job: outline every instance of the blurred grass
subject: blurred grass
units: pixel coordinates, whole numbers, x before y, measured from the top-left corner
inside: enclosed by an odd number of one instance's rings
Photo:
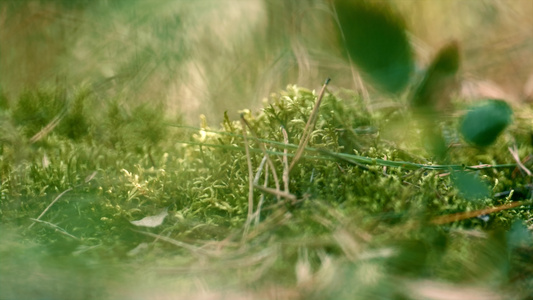
[[[290,176],[290,191],[299,200],[295,203],[279,202],[274,195],[255,193],[254,204],[263,203],[259,219],[244,238],[242,231],[248,205],[247,160],[240,122],[225,119],[221,130],[178,125],[170,127],[162,109],[144,104],[128,109],[111,99],[106,110],[90,110],[96,100],[81,89],[78,94],[61,96],[61,89],[26,92],[14,107],[2,112],[0,132],[0,258],[0,299],[180,299],[271,299],[439,299],[422,295],[460,293],[465,300],[477,295],[494,295],[493,299],[526,299],[531,290],[531,234],[532,212],[529,206],[516,207],[486,216],[438,225],[428,224],[428,219],[531,199],[531,177],[519,175],[507,147],[515,142],[520,158],[531,154],[530,119],[520,118],[497,143],[482,151],[464,145],[450,148],[449,159],[459,165],[502,164],[501,168],[471,169],[466,173],[483,179],[491,190],[489,198],[467,199],[441,167],[439,171],[421,167],[434,164],[418,138],[421,127],[414,124],[404,129],[405,141],[399,147],[378,130],[390,126],[390,115],[383,111],[371,114],[364,108],[364,100],[354,93],[344,93],[345,98],[328,93],[324,98],[310,146],[324,151],[308,151]],[[290,143],[288,155],[292,158],[317,95],[307,89],[293,86],[272,96],[260,114],[245,114],[250,126],[256,130],[270,152],[274,172],[281,173],[283,141],[280,124],[284,125]],[[72,105],[57,128],[33,144],[27,139],[61,109],[63,103],[82,101],[86,106]],[[130,222],[158,214],[164,208],[169,214],[158,228],[139,228]],[[249,138],[252,166],[257,169],[263,156],[257,139]],[[269,187],[274,185],[272,171],[262,170]],[[68,125],[69,118],[83,121],[77,130]],[[399,109],[396,118],[409,118],[409,109]],[[328,150],[349,161],[331,159]],[[531,115],[531,109],[516,113]],[[42,221],[30,227],[37,217]]]
[[[168,114],[183,114],[188,122],[196,124],[200,113],[206,114],[209,120],[219,121],[223,111],[228,111],[232,117],[238,109],[260,107],[261,99],[289,84],[316,87],[329,75],[336,86],[357,89],[349,66],[343,59],[334,34],[329,4],[325,0],[287,1],[265,0],[139,1],[16,1],[2,0],[0,6],[0,88],[12,100],[26,89],[44,85],[78,86],[83,83],[104,98],[117,96],[136,104],[144,102],[165,104]],[[416,46],[417,56],[422,64],[426,64],[440,46],[450,39],[458,39],[464,54],[464,69],[468,76],[492,80],[517,99],[533,67],[533,32],[533,2],[526,0],[498,1],[427,1],[403,0],[390,2],[404,15]]]

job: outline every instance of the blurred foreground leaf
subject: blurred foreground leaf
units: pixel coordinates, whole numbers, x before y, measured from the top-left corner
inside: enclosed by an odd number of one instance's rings
[[[422,112],[432,111],[438,107],[444,107],[448,105],[450,101],[450,93],[454,91],[455,75],[459,69],[460,63],[459,47],[457,41],[452,41],[441,48],[431,63],[423,80],[418,87],[412,99],[412,107],[417,110],[422,110]]]
[[[516,220],[512,225],[507,234],[507,245],[513,249],[517,247],[528,247],[533,245],[533,238],[532,234],[533,234],[523,222]]]
[[[413,69],[413,60],[411,48],[405,30],[405,21],[382,2],[374,1],[362,1],[336,0],[334,4],[338,18],[341,40],[344,40],[345,46],[351,59],[365,75],[369,79],[380,88],[391,93],[397,93],[402,91],[408,83]]]
[[[423,123],[423,133],[426,149],[439,160],[444,160],[446,156],[448,148],[441,129],[438,124],[439,118],[442,109],[447,109],[450,105],[451,92],[453,93],[457,84],[456,75],[460,65],[459,48],[457,42],[453,41],[441,48],[429,66],[424,78],[418,86],[411,100],[411,107]]]
[[[462,171],[453,174],[452,179],[455,186],[463,197],[468,200],[476,200],[485,198],[490,196],[490,193],[488,185],[482,181],[479,177],[473,174]]]
[[[438,160],[440,161],[444,160],[447,154],[448,148],[446,141],[444,137],[440,128],[431,122],[427,120],[427,126],[423,129],[424,143],[425,149]]]
[[[460,131],[467,142],[479,147],[483,147],[491,145],[503,131],[511,122],[512,110],[508,104],[501,100],[486,100],[485,102],[469,111],[464,117],[460,125]]]

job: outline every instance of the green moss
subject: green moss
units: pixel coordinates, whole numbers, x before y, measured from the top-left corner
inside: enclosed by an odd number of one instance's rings
[[[434,217],[476,210],[529,199],[532,183],[514,167],[496,165],[514,163],[505,145],[497,145],[481,150],[462,145],[451,149],[446,159],[450,165],[436,168],[417,137],[418,125],[406,122],[403,137],[384,139],[380,133],[397,124],[382,112],[369,113],[356,95],[345,93],[345,98],[327,93],[307,150],[289,175],[289,190],[298,200],[281,202],[274,195],[254,189],[254,210],[262,203],[260,215],[249,228],[248,238],[242,239],[249,201],[248,168],[241,123],[225,118],[220,130],[167,125],[161,109],[147,106],[129,107],[117,101],[110,101],[103,114],[95,114],[88,108],[95,104],[81,94],[74,100],[63,125],[68,127],[69,117],[84,120],[78,128],[57,127],[32,146],[25,142],[25,155],[17,160],[10,154],[15,148],[14,139],[2,139],[2,178],[0,217],[2,222],[23,231],[23,239],[35,242],[50,250],[53,256],[77,253],[82,259],[100,261],[104,257],[116,262],[152,263],[163,257],[182,257],[195,262],[198,253],[148,236],[137,231],[146,231],[211,251],[211,244],[219,245],[218,256],[209,257],[209,265],[228,275],[227,282],[246,281],[247,276],[257,276],[245,288],[264,287],[263,282],[273,282],[287,287],[296,286],[295,265],[308,258],[311,274],[328,267],[353,277],[365,270],[380,270],[372,285],[361,278],[337,278],[335,283],[319,276],[314,279],[321,283],[308,291],[311,298],[333,289],[343,297],[343,285],[361,285],[361,294],[374,295],[394,277],[460,281],[475,280],[486,270],[498,270],[498,274],[486,280],[504,282],[512,272],[520,272],[512,261],[496,258],[515,254],[518,248],[508,248],[502,242],[513,222],[530,220],[533,216],[527,205],[490,214],[488,220],[472,218],[437,226],[429,223]],[[260,143],[269,151],[274,170],[264,165],[258,184],[274,188],[274,171],[282,188],[283,152],[285,148],[291,161],[316,97],[314,92],[290,85],[286,91],[273,95],[263,110],[254,114],[245,111],[244,116],[257,135],[248,134],[252,170],[257,173],[264,155]],[[22,132],[33,133],[61,108],[42,108],[27,99],[48,99],[41,92],[22,96],[13,112],[4,119],[11,133]],[[496,167],[473,172],[489,187],[490,195],[476,201],[465,199],[448,173],[479,164],[490,164]],[[158,214],[165,207],[170,213],[161,226],[154,228],[137,228],[129,222]],[[30,224],[63,192],[70,188],[40,219],[58,227],[73,238],[44,223]],[[141,254],[130,254],[140,243],[151,243]],[[517,144],[520,154],[531,153],[531,144]],[[481,236],[490,235],[490,240],[457,233],[472,232]],[[399,119],[409,120],[409,111],[398,111]],[[289,143],[285,145],[281,126],[287,131]],[[523,127],[518,127],[517,136],[525,134]],[[245,265],[237,266],[232,263],[240,260]],[[511,126],[507,135],[516,134]],[[509,198],[504,192],[515,191]]]

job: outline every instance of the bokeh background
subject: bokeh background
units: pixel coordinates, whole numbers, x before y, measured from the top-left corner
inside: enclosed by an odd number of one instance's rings
[[[319,87],[327,76],[332,78],[332,88],[365,89],[353,74],[351,66],[343,58],[343,49],[339,46],[329,0],[319,0],[59,0],[49,1],[0,0],[0,90],[11,102],[27,89],[61,86],[72,92],[80,88],[88,88],[100,99],[120,98],[131,104],[146,103],[163,104],[169,116],[181,115],[188,124],[199,125],[199,114],[205,114],[210,124],[218,123],[226,110],[234,118],[238,110],[246,108],[257,109],[266,97],[292,83],[313,89]],[[390,0],[391,5],[405,17],[420,68],[424,67],[440,47],[451,39],[459,40],[463,56],[462,76],[464,80],[463,94],[476,98],[481,96],[502,97],[517,102],[524,102],[533,88],[533,0],[438,0],[432,1],[410,0]]]

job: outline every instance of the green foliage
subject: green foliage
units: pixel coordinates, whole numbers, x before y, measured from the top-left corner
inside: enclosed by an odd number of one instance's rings
[[[16,102],[15,106],[13,109],[13,118],[18,126],[22,126],[27,137],[33,136],[43,128],[66,108],[66,100],[64,92],[57,90],[44,89],[37,91],[27,91],[22,94]]]
[[[402,18],[383,2],[360,0],[356,1],[350,0],[336,0],[334,4],[338,19],[340,39],[344,44],[349,56],[352,60],[371,81],[384,90],[391,93],[399,93],[407,86],[414,68],[411,46],[407,38],[405,22]]]
[[[457,42],[453,41],[441,48],[429,66],[427,70],[424,78],[418,87],[413,96],[411,104],[414,109],[424,114],[435,114],[438,110],[438,106],[442,108],[450,105],[450,100],[448,94],[453,91],[454,86],[455,76],[458,71],[460,64],[459,46]]]
[[[70,104],[70,106],[66,115],[59,125],[58,132],[66,136],[71,139],[76,140],[80,139],[87,135],[89,132],[90,121],[87,118],[88,113],[85,112],[86,106],[87,105],[85,102],[90,100],[90,93],[87,91],[80,91],[74,98]]]
[[[166,127],[163,107],[159,106],[151,108],[146,104],[142,104],[132,108],[118,101],[112,101],[109,105],[107,111],[107,115],[103,121],[105,125],[99,128],[99,132],[95,133],[95,138],[102,141],[111,147],[118,148],[128,151],[134,150],[141,153],[145,147],[152,147],[158,144],[166,136]]]
[[[500,284],[513,280],[510,274],[527,274],[515,261],[522,262],[530,232],[522,224],[533,217],[530,210],[521,208],[490,214],[488,220],[473,218],[436,226],[430,220],[440,216],[497,206],[513,200],[525,200],[529,191],[527,177],[512,177],[513,169],[500,164],[513,162],[505,147],[491,147],[481,156],[472,148],[450,151],[449,160],[460,159],[457,165],[438,165],[424,157],[423,146],[413,137],[409,149],[402,140],[386,140],[379,135],[391,123],[391,115],[381,111],[369,113],[358,95],[352,93],[326,94],[308,148],[289,176],[289,192],[298,199],[294,203],[254,188],[254,210],[261,209],[244,239],[242,229],[247,219],[248,199],[248,168],[241,123],[225,117],[220,130],[209,129],[205,119],[200,129],[176,124],[169,126],[160,106],[131,106],[116,100],[99,102],[107,104],[97,111],[91,95],[80,93],[69,102],[69,109],[59,125],[32,147],[25,145],[26,155],[19,161],[6,154],[12,151],[14,138],[3,141],[0,214],[2,224],[12,226],[14,234],[8,240],[23,240],[33,244],[18,256],[0,247],[13,258],[13,264],[2,265],[0,271],[24,275],[33,272],[32,267],[17,268],[25,255],[33,256],[31,260],[50,261],[51,275],[63,280],[93,265],[87,276],[93,279],[113,268],[123,280],[131,281],[133,295],[139,289],[134,282],[157,276],[134,271],[129,266],[142,270],[163,266],[207,271],[197,275],[209,282],[223,286],[235,284],[244,289],[260,288],[269,283],[296,289],[308,299],[352,299],[355,290],[362,299],[381,297],[403,297],[414,292],[402,283],[422,278],[455,282],[474,281],[480,278]],[[260,173],[258,184],[274,188],[274,171],[282,187],[284,149],[291,160],[316,98],[315,92],[291,85],[286,90],[272,95],[262,111],[256,114],[244,110],[244,116],[257,136],[248,133],[252,170]],[[26,115],[7,111],[2,129],[9,133],[24,132],[35,125],[19,121]],[[168,215],[160,225],[152,228],[141,228],[130,222],[157,215],[168,209]],[[0,278],[5,296],[35,281],[23,278],[16,284]],[[84,121],[83,131],[64,132],[61,126],[72,115]],[[55,273],[56,260],[67,255],[76,268]],[[526,193],[504,200],[491,195],[525,187]],[[421,130],[415,123],[403,129],[405,136],[416,137]],[[260,144],[268,151],[274,169],[260,165],[264,156]],[[494,164],[494,168],[476,169],[467,167],[482,162]],[[185,278],[163,277],[176,282],[190,284]],[[518,145],[523,153],[531,151],[531,144]],[[284,142],[282,127],[288,134],[288,144]],[[408,109],[394,112],[409,117]],[[116,292],[103,290],[99,298]],[[48,208],[38,223],[30,224]],[[518,280],[508,285],[519,286],[525,281]],[[44,254],[31,254],[40,246]],[[102,282],[96,280],[93,286],[101,288]],[[37,287],[47,293],[53,293],[46,287]],[[53,101],[50,97],[41,96],[42,101]],[[64,293],[64,285],[54,290]],[[511,131],[519,137],[526,133]]]
[[[7,110],[9,107],[8,99],[3,90],[0,87],[0,111]]]
[[[463,298],[529,299],[533,293],[531,179],[514,161],[531,155],[531,106],[521,107],[511,127],[512,108],[500,101],[489,101],[473,107],[460,120],[440,110],[453,111],[452,94],[461,59],[457,42],[451,42],[439,50],[410,99],[412,108],[395,106],[383,108],[353,92],[327,90],[303,158],[287,173],[285,160],[292,161],[317,97],[315,92],[294,85],[270,97],[261,112],[241,111],[251,128],[231,119],[232,105],[247,106],[243,101],[298,78],[300,83],[316,82],[326,70],[340,87],[352,82],[350,66],[337,61],[337,37],[359,71],[380,90],[397,95],[409,85],[415,65],[403,18],[390,7],[391,1],[350,0],[325,1],[235,1],[233,5],[217,0],[192,4],[187,1],[3,1],[2,35],[13,50],[2,53],[2,86],[10,92],[0,97],[0,299],[107,299],[194,298],[195,287],[232,298],[277,298],[326,299],[424,299],[433,288],[441,297],[451,290],[462,289]],[[205,116],[199,129],[169,119],[170,112],[156,99],[196,99],[214,111],[227,110],[220,128],[210,128]],[[18,99],[7,99],[29,83],[33,86],[56,72],[68,78],[63,86],[25,91]],[[162,211],[169,215],[145,229],[132,221],[160,215]],[[249,187],[248,160],[256,177],[254,189]],[[90,83],[85,88],[72,89],[79,80]],[[338,28],[329,22],[335,7]],[[509,138],[493,143],[505,129]],[[523,159],[524,168],[532,169],[531,159]],[[254,215],[246,215],[252,202]],[[228,289],[244,292],[234,295]],[[501,209],[487,214],[489,208]]]
[[[486,198],[490,196],[489,187],[475,175],[470,173],[462,172],[457,172],[452,175],[452,180],[454,184],[465,198],[469,200],[475,200],[482,199]]]
[[[467,142],[478,147],[485,147],[490,145],[495,142],[498,137],[511,122],[511,118],[513,113],[509,105],[504,100],[487,100],[470,109],[461,121],[460,130],[461,133]]]

